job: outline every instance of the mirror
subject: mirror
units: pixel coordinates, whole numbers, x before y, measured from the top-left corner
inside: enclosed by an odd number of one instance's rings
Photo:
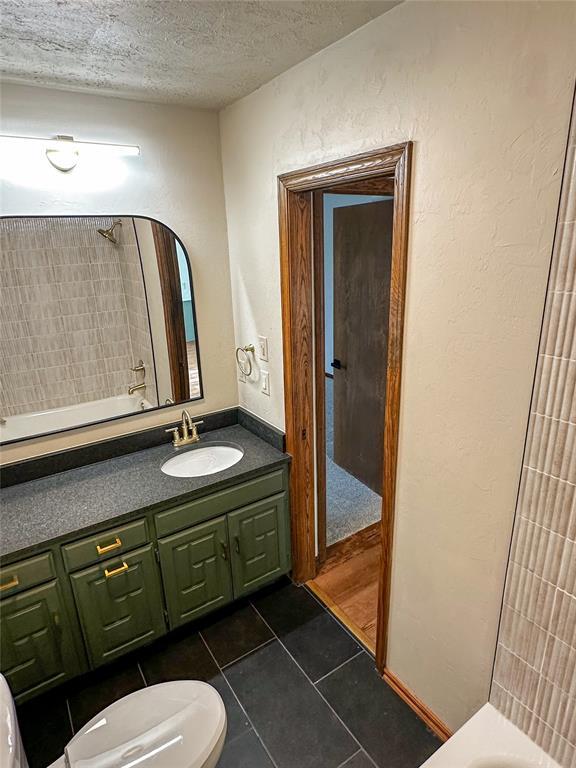
[[[198,336],[190,262],[181,241],[168,227],[150,218],[123,216],[71,216],[67,217],[5,217],[0,220],[0,443],[7,443],[117,418],[170,404],[199,399],[203,397]]]

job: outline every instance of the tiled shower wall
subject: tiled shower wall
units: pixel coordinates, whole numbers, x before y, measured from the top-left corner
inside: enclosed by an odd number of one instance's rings
[[[141,314],[145,305],[144,287],[140,271],[139,286],[133,268],[138,252],[131,220],[125,218],[123,227],[117,229],[119,244],[113,245],[96,232],[98,228],[107,228],[113,221],[109,218],[55,218],[0,219],[0,414],[4,416],[74,404],[125,393],[134,376],[130,369],[139,358],[148,360],[145,397],[156,405],[156,392],[149,330],[142,325]],[[126,282],[124,286],[122,265],[125,261]],[[132,326],[139,331],[131,336]]]
[[[573,114],[540,348],[504,602],[491,697],[492,703],[565,767],[576,768],[576,118]]]

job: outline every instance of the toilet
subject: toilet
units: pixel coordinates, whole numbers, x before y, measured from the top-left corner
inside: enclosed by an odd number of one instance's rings
[[[135,692],[115,702],[93,717],[69,742],[63,755],[52,764],[49,768],[183,768],[215,768],[223,748],[226,732],[226,713],[221,697],[213,687],[203,682],[186,680],[158,684]],[[14,701],[5,678],[0,674],[0,765],[4,768],[29,768],[20,736]]]

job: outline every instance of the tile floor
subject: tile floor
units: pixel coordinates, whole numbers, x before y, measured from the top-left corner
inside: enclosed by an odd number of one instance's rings
[[[218,768],[417,768],[441,743],[376,674],[373,659],[304,587],[298,588],[285,580],[212,617],[171,634],[154,645],[19,707],[20,726],[31,768],[45,768],[61,754],[72,733],[109,703],[144,686],[175,679],[192,678],[208,681],[218,689],[225,703],[228,719],[227,740]]]

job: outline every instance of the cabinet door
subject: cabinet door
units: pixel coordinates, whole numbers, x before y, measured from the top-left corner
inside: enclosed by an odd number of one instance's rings
[[[98,666],[154,639],[165,632],[163,606],[159,578],[152,545],[148,545],[142,548],[71,575],[71,579],[86,644],[93,665]]]
[[[227,515],[232,554],[232,565],[234,592],[236,597],[252,591],[267,582],[271,581],[289,569],[287,524],[286,493],[282,493],[243,508]]]
[[[223,605],[231,600],[233,595],[229,561],[228,542],[225,517],[221,517],[158,541],[161,565],[170,625],[173,628]]]
[[[56,581],[45,584],[0,601],[1,653],[0,669],[7,679],[14,696],[35,694],[81,672],[81,663],[77,654],[60,590]]]

